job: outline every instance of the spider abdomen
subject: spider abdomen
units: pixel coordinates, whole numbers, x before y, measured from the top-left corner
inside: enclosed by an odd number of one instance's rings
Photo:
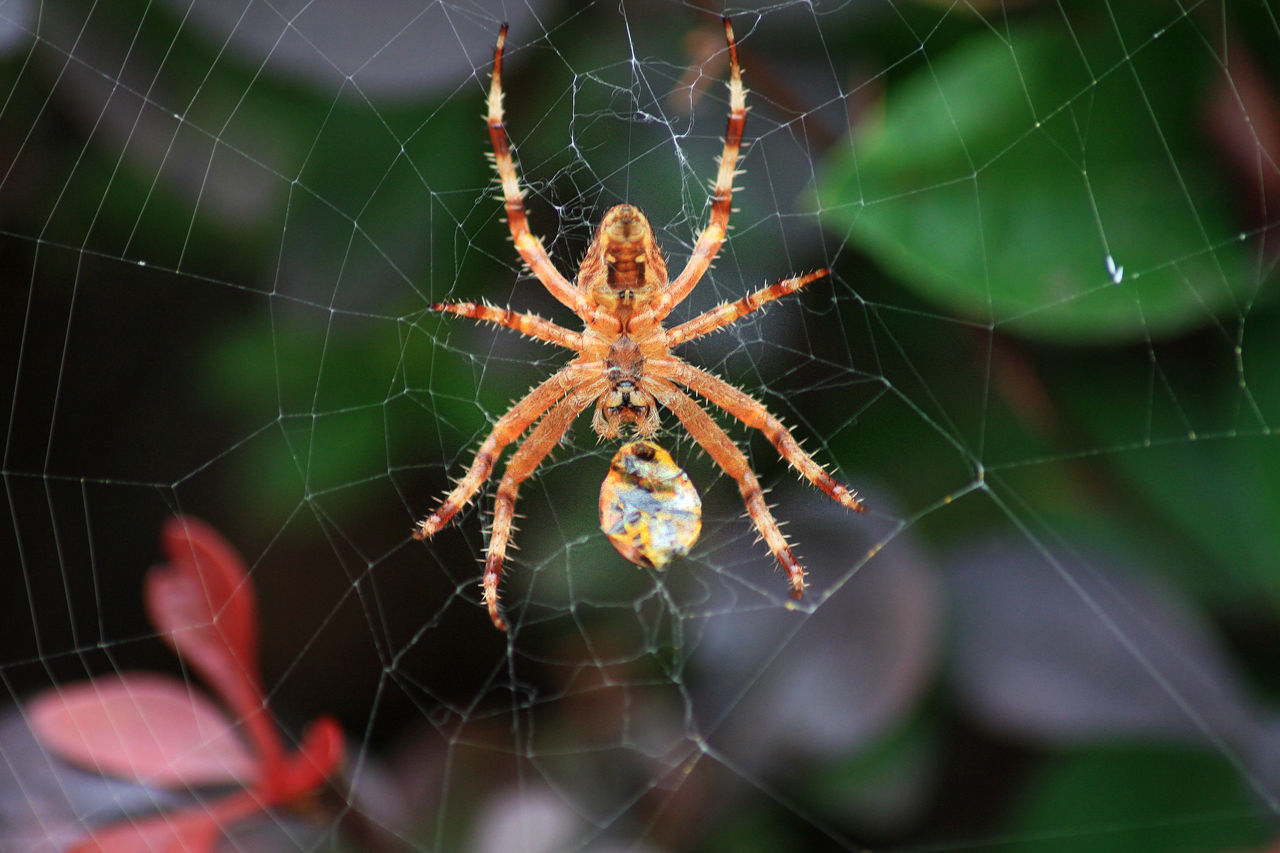
[[[619,204],[607,212],[584,259],[579,277],[579,287],[585,289],[595,303],[621,315],[630,315],[643,308],[652,296],[667,285],[666,266],[648,220],[638,208],[628,204]]]

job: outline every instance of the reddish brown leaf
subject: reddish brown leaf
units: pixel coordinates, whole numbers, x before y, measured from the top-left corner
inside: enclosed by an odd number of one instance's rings
[[[244,725],[268,772],[278,765],[283,753],[281,741],[266,713],[258,668],[257,602],[240,556],[213,528],[193,517],[171,518],[162,531],[162,545],[170,562],[153,567],[146,578],[144,596],[150,619],[182,660],[198,672]]]
[[[27,707],[29,725],[45,748],[67,762],[100,773],[153,786],[178,789],[217,784],[252,784],[258,777],[256,761],[224,713],[200,693],[177,680],[149,673],[127,673],[50,689],[38,695]]]
[[[1276,88],[1239,33],[1229,31],[1225,36],[1230,39],[1230,63],[1208,91],[1204,109],[1208,135],[1220,158],[1235,176],[1238,196],[1250,207],[1248,212],[1255,227],[1266,227],[1270,214],[1280,202],[1280,108]]]
[[[258,670],[258,630],[255,597],[240,556],[216,531],[197,519],[178,517],[166,524],[161,538],[169,562],[152,568],[145,581],[144,598],[151,620],[185,663],[197,670],[236,715],[233,721],[186,685],[157,675],[121,674],[46,692],[30,705],[31,726],[43,744],[64,759],[96,771],[169,788],[235,782],[247,787],[213,804],[109,824],[73,848],[73,853],[211,853],[226,825],[273,806],[292,804],[322,784],[344,761],[345,743],[340,726],[330,718],[319,718],[306,729],[300,749],[286,757],[283,741],[268,713]],[[250,751],[236,735],[240,726],[254,748]]]
[[[263,780],[264,795],[273,802],[290,803],[313,791],[330,778],[341,765],[345,756],[345,739],[340,725],[330,717],[319,717],[307,726],[299,750],[289,755],[280,772],[275,778]]]

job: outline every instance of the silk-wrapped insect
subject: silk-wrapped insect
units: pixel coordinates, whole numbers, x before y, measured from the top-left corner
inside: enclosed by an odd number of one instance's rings
[[[614,456],[600,493],[600,527],[622,556],[640,566],[663,569],[676,557],[686,555],[701,533],[701,499],[687,473],[678,466],[666,450],[653,442],[643,440],[625,444]]]

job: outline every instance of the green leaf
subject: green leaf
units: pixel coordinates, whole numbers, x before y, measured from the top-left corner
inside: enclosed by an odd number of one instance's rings
[[[1080,355],[1044,371],[1047,383],[1072,424],[1083,429],[1080,448],[1113,468],[1119,488],[1110,490],[1118,499],[1104,510],[1120,509],[1131,535],[1148,538],[1142,546],[1162,552],[1161,564],[1199,597],[1245,606],[1280,603],[1280,575],[1276,571],[1276,555],[1280,549],[1280,449],[1272,426],[1280,417],[1280,318],[1255,311],[1244,326],[1239,367],[1233,358],[1231,338],[1190,347],[1164,347],[1152,357],[1137,350],[1124,359],[1111,352],[1096,358]]]
[[[1252,801],[1237,771],[1220,756],[1167,747],[1147,746],[1116,746],[1084,749],[1054,759],[1028,788],[1008,834],[1017,841],[999,847],[1003,851],[1073,853],[1126,853],[1133,850],[1158,850],[1162,853],[1241,848],[1264,841],[1266,834],[1261,812]]]
[[[989,31],[973,37],[887,91],[884,120],[859,126],[851,142],[824,162],[818,188],[827,226],[847,235],[907,286],[948,309],[1022,335],[1065,341],[1116,342],[1173,334],[1234,313],[1256,287],[1256,277],[1200,140],[1195,89],[1211,71],[1210,57],[1199,35],[1186,22],[1131,48],[1105,26],[1073,25],[1073,29],[1023,25],[998,38]],[[1115,285],[1107,268],[1108,254],[1126,273]]]

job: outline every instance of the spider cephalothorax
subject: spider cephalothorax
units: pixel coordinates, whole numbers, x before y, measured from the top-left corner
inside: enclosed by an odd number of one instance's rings
[[[623,204],[608,210],[581,264],[577,287],[605,314],[598,323],[589,325],[584,355],[597,340],[604,350],[602,355],[609,387],[597,400],[592,426],[602,439],[618,438],[624,425],[629,423],[640,436],[649,437],[660,426],[656,400],[642,387],[646,359],[666,352],[668,348],[652,334],[656,324],[645,323],[646,311],[655,296],[668,285],[666,267],[645,215],[634,206]]]
[[[593,427],[601,438],[616,438],[628,429],[646,438],[660,426],[659,405],[671,412],[720,467],[737,481],[751,519],[790,579],[793,598],[802,596],[806,577],[764,501],[763,492],[742,451],[700,405],[680,388],[685,387],[749,426],[760,430],[798,472],[848,509],[865,511],[853,491],[835,481],[797,443],[788,430],[756,399],[671,353],[674,347],[728,325],[773,300],[796,291],[829,271],[823,270],[778,282],[667,330],[663,321],[702,278],[725,238],[737,158],[745,121],[745,99],[732,27],[724,19],[730,62],[730,116],[712,200],[711,220],[697,240],[685,269],[671,281],[648,220],[637,208],[623,203],[607,211],[579,268],[575,287],[553,266],[542,243],[529,229],[503,119],[501,70],[506,27],[499,34],[488,101],[488,124],[511,233],[518,252],[541,283],[584,322],[583,332],[575,332],[539,317],[479,303],[440,303],[431,309],[495,323],[578,353],[576,358],[515,403],[495,424],[465,475],[433,513],[417,525],[416,538],[433,537],[472,497],[489,476],[501,452],[533,425],[532,431],[516,449],[499,484],[483,582],[484,599],[495,627],[506,630],[498,609],[498,583],[511,531],[517,490],[564,435],[576,417],[594,403]]]

